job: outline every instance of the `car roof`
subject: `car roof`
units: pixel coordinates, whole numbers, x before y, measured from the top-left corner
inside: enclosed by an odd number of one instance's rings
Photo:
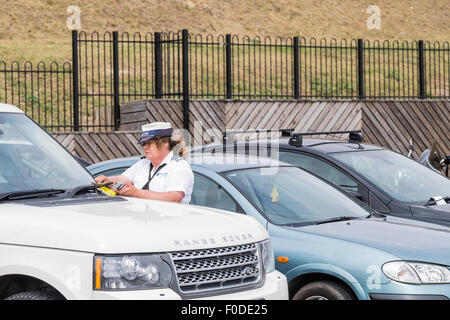
[[[226,155],[222,154],[210,155],[199,153],[195,153],[190,156],[188,160],[191,165],[201,167],[218,173],[227,171],[244,169],[269,167],[286,166],[293,166],[290,164],[286,163],[270,158],[250,156],[240,155]],[[115,165],[124,163],[125,162],[134,162],[139,160],[141,158],[136,156],[137,157],[120,158],[101,162],[88,166],[88,170],[97,169],[103,167],[115,167]]]
[[[132,157],[120,158],[109,160],[107,160],[93,164],[89,165],[86,167],[88,170],[97,169],[103,167],[115,167],[115,164],[120,164],[124,162],[131,162],[139,160],[142,157],[138,156],[136,156]]]
[[[24,113],[23,111],[15,106],[10,104],[0,103],[0,112],[17,113]]]
[[[329,153],[347,152],[354,151],[361,151],[380,150],[385,148],[378,146],[365,143],[353,142],[346,140],[309,139],[303,139],[301,147],[289,145],[289,141],[290,137],[280,137],[282,138],[260,139],[245,141],[237,141],[230,145],[236,145],[238,146],[247,144],[252,147],[263,147],[269,145],[277,145],[281,148],[295,150],[300,150],[303,148],[313,149],[320,152],[328,154]],[[204,150],[209,150],[224,146],[221,144],[215,143],[204,146]],[[195,152],[200,149],[194,148]]]
[[[193,153],[189,159],[189,163],[192,165],[196,165],[219,173],[228,171],[245,169],[256,168],[273,167],[286,166],[293,167],[293,165],[272,158],[240,155],[220,154],[211,155],[199,153]]]
[[[353,142],[346,140],[337,140],[315,139],[303,139],[302,147],[311,148],[324,153],[346,152],[349,151],[363,151],[385,149],[379,146],[369,144],[357,142]],[[279,141],[280,146],[287,147],[291,149],[300,149],[297,147],[289,145],[289,137],[281,137]]]

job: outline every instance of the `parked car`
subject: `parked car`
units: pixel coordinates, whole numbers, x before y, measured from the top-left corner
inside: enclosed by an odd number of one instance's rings
[[[276,269],[284,273],[289,281],[290,297],[294,299],[450,299],[450,229],[446,227],[379,214],[362,203],[324,180],[292,165],[263,158],[221,155],[210,156],[199,153],[192,155],[190,162],[195,176],[191,204],[234,211],[256,218],[268,231],[271,237],[276,259]],[[87,167],[93,175],[118,175],[140,158],[134,157],[105,161]]]
[[[217,153],[221,152],[234,153],[264,154],[307,170],[325,179],[365,202],[372,208],[381,213],[393,215],[404,218],[419,220],[450,226],[450,180],[434,171],[403,155],[388,149],[373,145],[362,143],[360,134],[356,131],[347,131],[333,132],[333,134],[343,133],[351,135],[348,140],[305,139],[304,137],[325,133],[306,133],[296,134],[290,131],[284,131],[280,138],[265,139],[258,139],[247,141],[234,142],[230,140],[230,144],[211,144],[191,150],[194,152]]]
[[[91,174],[54,139],[16,107],[0,103],[0,299],[20,300],[31,299],[192,299],[213,297],[217,299],[288,299],[287,278],[274,269],[273,253],[267,231],[253,218],[225,211],[173,203],[122,197],[109,197],[99,193]]]

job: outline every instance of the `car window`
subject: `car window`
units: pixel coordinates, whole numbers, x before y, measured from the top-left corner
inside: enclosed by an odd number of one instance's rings
[[[348,190],[354,191],[358,191],[358,183],[335,167],[315,157],[309,156],[301,153],[295,152],[281,151],[280,149],[279,153],[279,157],[280,161],[286,162],[309,171],[327,180],[335,185]]]
[[[236,212],[237,211],[237,206],[234,200],[224,191],[222,187],[210,179],[198,173],[194,173],[194,186],[191,198],[190,204],[198,205]]]
[[[438,196],[445,197],[450,196],[450,180],[443,176],[407,157],[389,150],[375,150],[371,151],[364,151],[344,152],[331,155],[342,162],[376,185],[382,190],[397,200],[407,202],[427,202],[431,197]]]

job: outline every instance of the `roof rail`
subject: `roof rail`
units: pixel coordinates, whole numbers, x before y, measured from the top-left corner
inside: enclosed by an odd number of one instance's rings
[[[293,132],[289,141],[289,145],[299,147],[303,146],[302,145],[303,140],[303,136],[324,135],[331,134],[349,134],[349,142],[362,142],[362,139],[361,130],[350,130],[348,131],[329,131],[317,132],[297,133]]]
[[[230,136],[232,137],[236,134],[247,133],[262,133],[267,132],[265,133],[277,132],[281,132],[283,137],[284,136],[291,136],[295,129],[291,128],[287,128],[289,129],[264,129],[244,130],[234,130],[222,131],[223,140],[223,144],[225,144],[233,142],[233,139],[228,137]]]

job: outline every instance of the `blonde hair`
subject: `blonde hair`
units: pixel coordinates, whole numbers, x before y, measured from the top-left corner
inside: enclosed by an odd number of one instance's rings
[[[169,150],[174,152],[174,154],[175,154],[182,157],[186,159],[188,156],[188,150],[184,141],[184,137],[181,135],[176,134],[171,137],[165,137],[154,140],[158,148],[161,148],[163,143],[168,143],[169,147]]]

